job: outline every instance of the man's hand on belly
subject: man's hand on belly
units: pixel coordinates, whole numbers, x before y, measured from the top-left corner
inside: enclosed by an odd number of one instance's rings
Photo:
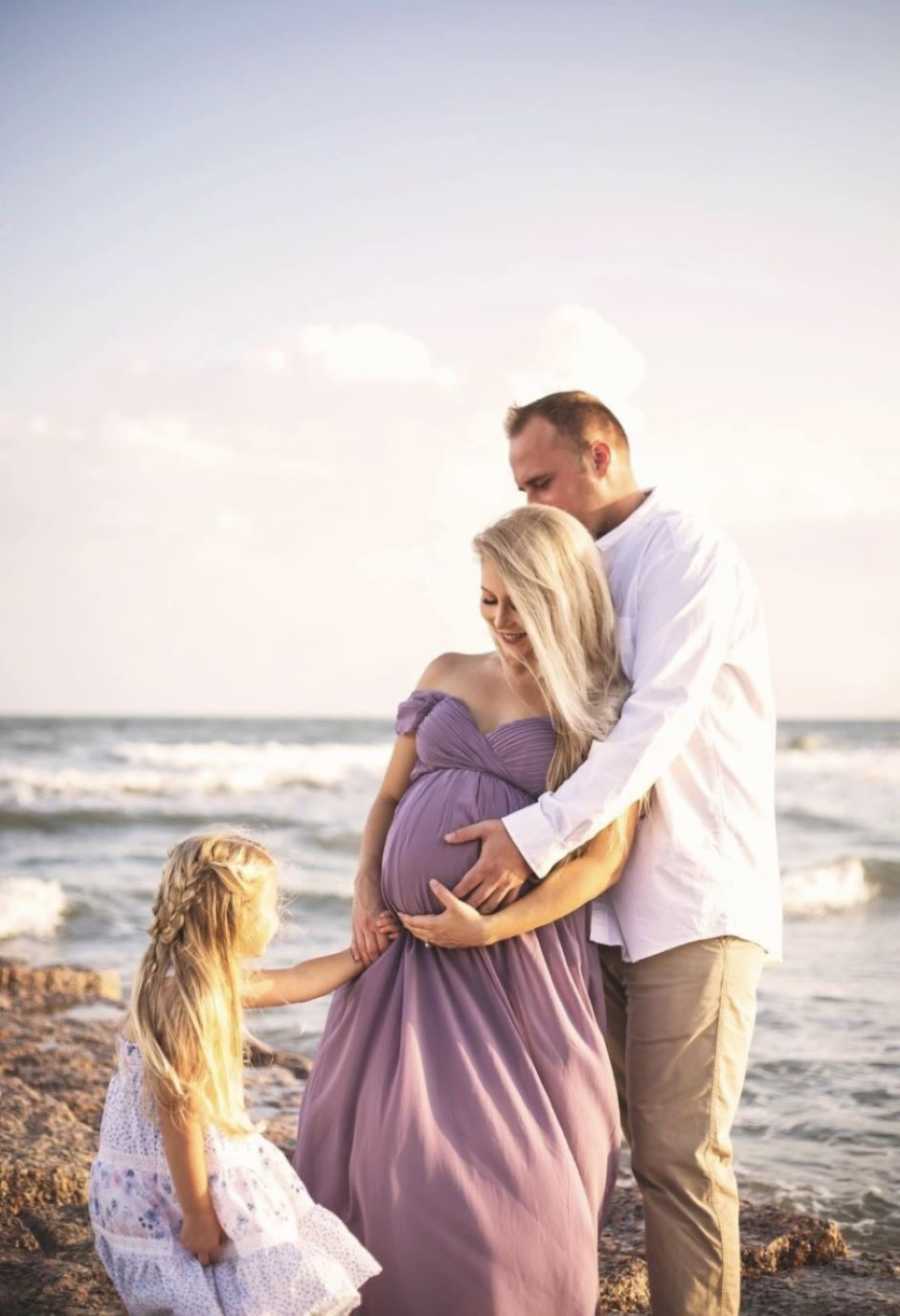
[[[465,900],[485,914],[491,913],[513,898],[530,873],[527,863],[513,842],[502,822],[495,819],[470,825],[447,834],[443,839],[449,843],[458,844],[479,841],[482,846],[478,860],[453,889],[457,899]]]

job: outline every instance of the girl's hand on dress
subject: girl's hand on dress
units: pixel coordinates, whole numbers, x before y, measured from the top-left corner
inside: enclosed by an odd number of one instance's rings
[[[449,889],[437,880],[432,880],[429,885],[445,908],[439,915],[399,915],[400,920],[410,934],[430,946],[448,949],[457,949],[485,946],[491,943],[491,918],[483,915],[471,905],[458,899]]]
[[[386,915],[390,918],[390,913],[385,909],[377,879],[359,874],[355,882],[352,910],[352,929],[351,952],[355,960],[368,967],[389,947],[388,933],[379,929],[379,919]]]
[[[210,1206],[202,1210],[185,1213],[179,1237],[182,1246],[193,1255],[203,1266],[218,1260],[225,1236],[214,1209]]]
[[[376,917],[376,928],[378,932],[386,936],[389,942],[395,941],[400,934],[401,926],[397,917],[392,911],[384,910]]]

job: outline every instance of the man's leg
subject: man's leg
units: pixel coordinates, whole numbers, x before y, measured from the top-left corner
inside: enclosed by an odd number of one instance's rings
[[[623,1135],[630,1146],[631,1137],[629,1128],[625,1068],[627,1029],[627,994],[621,948],[617,946],[599,946],[602,969],[606,1021],[605,1038],[616,1085]]]
[[[628,1001],[625,1073],[633,1170],[643,1198],[653,1316],[738,1316],[740,1305],[740,1259],[737,1188],[732,1165],[731,1129],[742,1089],[755,1015],[756,989],[765,953],[758,946],[729,936],[690,943],[622,968]]]

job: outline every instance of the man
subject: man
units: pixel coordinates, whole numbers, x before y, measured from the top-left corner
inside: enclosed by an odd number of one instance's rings
[[[556,506],[578,517],[594,536],[608,576],[619,620],[620,657],[633,688],[616,727],[565,784],[518,813],[463,829],[452,836],[455,842],[482,840],[481,858],[455,891],[486,913],[500,906],[533,871],[541,877],[653,787],[653,797],[621,881],[594,904],[591,934],[602,960],[608,1017],[608,1039],[635,1176],[642,1192],[653,1312],[658,1316],[737,1316],[740,1304],[738,1203],[729,1136],[742,1088],[754,1019],[757,982],[765,954],[780,956],[781,916],[773,798],[775,728],[765,633],[753,581],[733,544],[634,482],[627,437],[611,411],[590,394],[566,391],[511,409],[507,419],[510,461],[517,484],[531,502]]]

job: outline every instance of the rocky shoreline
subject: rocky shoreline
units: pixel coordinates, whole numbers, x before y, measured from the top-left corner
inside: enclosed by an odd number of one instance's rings
[[[113,1033],[123,1014],[118,976],[62,966],[38,969],[0,958],[0,1310],[7,1316],[121,1316],[122,1308],[93,1249],[86,1204],[86,1185],[113,1056]],[[834,1222],[788,1214],[768,1205],[743,1203],[742,1212],[745,1316],[878,1316],[900,1312],[900,1256],[850,1251]],[[634,1187],[624,1186],[618,1194],[600,1259],[601,1313],[612,1316],[648,1311],[640,1200]],[[246,1080],[254,1117],[267,1120],[266,1135],[286,1151],[293,1145],[300,1083],[310,1064],[303,1056],[273,1053],[260,1046]]]

